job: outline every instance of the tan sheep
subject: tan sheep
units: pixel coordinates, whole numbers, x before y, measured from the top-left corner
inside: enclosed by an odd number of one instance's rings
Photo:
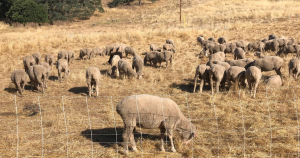
[[[27,56],[25,56],[23,60],[23,64],[25,69],[25,73],[26,71],[28,74],[29,67],[35,65],[36,63],[35,58],[34,60],[33,56],[29,55]]]
[[[297,78],[300,72],[300,60],[298,59],[291,59],[289,62],[288,66],[289,68],[289,76],[290,78],[292,74],[293,76],[293,77],[296,81],[297,79]]]
[[[138,55],[137,54],[137,50],[135,48],[131,47],[125,47],[124,52],[125,50],[126,57],[126,59],[129,54],[132,56]]]
[[[133,59],[132,68],[132,69],[136,69],[137,77],[139,79],[141,79],[144,74],[143,75],[143,70],[144,62],[140,56],[139,55],[135,55]]]
[[[156,60],[155,65],[155,67],[157,67],[157,63],[159,63],[160,65],[161,68],[161,64],[163,62],[166,62],[166,69],[168,66],[168,62],[170,62],[170,66],[172,67],[172,63],[173,53],[169,51],[163,51],[165,52],[157,53],[156,55],[155,62]]]
[[[252,91],[254,91],[253,93],[253,98],[255,98],[256,92],[256,90],[258,86],[260,80],[262,76],[261,70],[255,66],[250,66],[252,67],[249,67],[246,71],[245,75],[249,86],[250,92],[251,90],[251,94],[252,96]],[[254,90],[253,89],[254,87]]]
[[[46,80],[47,74],[47,69],[42,65],[34,65],[33,68],[33,73],[35,77],[35,81],[37,82],[38,86],[38,90],[40,91],[39,87],[43,88],[42,89],[42,93],[44,94],[44,90],[46,85],[47,85],[47,78]]]
[[[104,51],[106,56],[107,54],[109,56],[111,53],[113,49],[116,45],[120,45],[116,43],[114,43],[106,46]]]
[[[46,69],[46,77],[44,77],[48,80],[50,76],[52,69],[52,68],[48,63],[44,62],[39,65],[43,65]],[[47,83],[45,86],[46,90],[47,88]]]
[[[156,51],[161,52],[162,50],[162,48],[155,44],[150,44],[150,51]]]
[[[240,49],[239,47],[235,49],[234,52],[234,58],[235,60],[240,59],[245,59],[245,52],[241,47]]]
[[[196,88],[197,84],[197,80],[199,77],[200,81],[200,85],[199,89],[201,94],[202,92],[204,83],[209,81],[209,72],[210,66],[209,66],[202,64],[203,65],[198,65],[196,69],[196,71],[194,79],[195,80],[194,84],[194,88],[193,92],[195,93]]]
[[[171,39],[167,39],[166,42],[168,44],[172,44],[175,49],[175,44],[173,40]]]
[[[20,94],[21,95],[23,94],[24,88],[27,81],[27,75],[25,71],[23,70],[16,70],[12,72],[11,75],[11,80],[15,85],[16,86],[18,91]]]
[[[68,61],[69,65],[71,62],[72,64],[75,58],[75,52],[71,50],[69,50],[68,53]]]
[[[37,52],[32,55],[36,62],[36,64],[39,64],[41,61],[41,57],[40,53]]]
[[[54,63],[55,59],[53,55],[54,54],[48,54],[45,56],[45,60],[51,67],[55,62]]]
[[[87,59],[91,59],[92,55],[92,49],[90,48],[84,48],[80,50],[79,58],[82,60],[83,60],[84,56],[87,56]]]
[[[175,47],[171,44],[169,44],[165,43],[163,46],[163,50],[166,51],[173,51],[171,52],[176,53]]]
[[[237,66],[245,68],[247,65],[252,64],[252,63],[254,60],[250,58],[245,58],[247,59],[232,60],[228,62],[230,66]]]
[[[150,62],[150,66],[152,66],[156,64],[156,55],[161,52],[155,51],[150,51],[152,52],[147,52],[145,57],[144,58],[144,63],[146,66],[147,62]]]
[[[68,55],[69,57],[68,52],[69,51],[60,51],[58,54],[58,59],[56,60],[63,59],[64,59],[68,61]]]
[[[275,75],[271,76],[263,82],[265,83],[267,87],[275,88],[277,87],[281,87],[283,84],[281,79],[279,75]]]
[[[227,77],[228,85],[229,89],[231,86],[231,82],[234,82],[234,85],[237,86],[241,86],[245,87],[246,85],[246,81],[245,83],[246,78],[245,75],[246,69],[242,67],[236,66],[232,66],[228,69],[227,73]],[[234,87],[237,88],[239,87]]]
[[[225,60],[225,53],[223,52],[216,52],[218,53],[211,54],[210,58],[209,56],[209,61],[220,61],[224,62]]]
[[[58,75],[60,83],[62,83],[62,72],[66,73],[65,74],[65,77],[68,77],[70,72],[69,68],[68,67],[68,61],[64,59],[59,59],[57,62],[56,68],[58,69]]]
[[[118,62],[121,58],[120,57],[119,55],[114,55],[111,62],[111,71],[110,69],[111,73],[111,77],[113,77],[113,75],[117,75],[115,76],[119,77]]]
[[[226,62],[218,61],[209,61],[209,63],[208,61],[206,65],[210,66],[210,67],[214,64],[218,64],[224,66],[226,68],[226,72],[231,66]]]
[[[124,125],[123,136],[124,147],[124,151],[127,155],[129,140],[131,144],[134,151],[137,151],[133,133],[134,128],[140,127],[148,129],[160,129],[161,140],[161,146],[160,144],[161,151],[165,151],[163,141],[165,137],[165,133],[166,131],[168,136],[171,143],[171,151],[176,152],[173,141],[173,135],[176,130],[179,133],[183,139],[183,143],[186,145],[197,135],[197,131],[196,127],[190,120],[185,117],[178,106],[173,100],[167,98],[163,98],[156,96],[143,94],[141,95],[135,95],[129,96],[120,101],[116,107],[116,111],[121,117],[123,121]]]
[[[215,80],[216,84],[216,93],[220,92],[219,91],[219,89],[220,83],[224,89],[225,87],[226,72],[226,68],[224,66],[216,64],[215,64],[211,66],[209,70],[209,74],[210,82],[212,92],[213,94],[213,87],[214,83],[213,83]]]
[[[96,91],[96,96],[98,96],[99,91],[100,79],[101,75],[99,69],[96,67],[89,67],[88,69],[87,67],[86,74],[86,82],[88,86],[89,92],[89,94],[90,98],[93,92],[93,87],[95,87]]]
[[[132,68],[132,67],[129,62],[123,59],[120,59],[118,62],[118,69],[120,73],[122,72],[124,77],[122,78],[126,79],[126,75],[128,79],[130,76],[134,76],[136,79],[137,75],[136,73]]]

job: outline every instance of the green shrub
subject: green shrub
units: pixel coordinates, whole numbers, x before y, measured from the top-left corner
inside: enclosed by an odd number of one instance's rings
[[[36,3],[35,1],[31,0],[18,0],[16,1],[15,1],[6,14],[6,17],[15,22],[26,23],[30,22],[43,23],[48,22],[48,14],[46,9],[42,6]]]

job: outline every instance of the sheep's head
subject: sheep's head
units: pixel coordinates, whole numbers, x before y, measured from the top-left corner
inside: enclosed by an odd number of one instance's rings
[[[196,126],[193,124],[188,120],[183,120],[177,125],[177,129],[179,130],[179,134],[180,133],[183,140],[184,145],[185,144],[188,144],[195,136],[196,138],[197,133]]]
[[[200,53],[200,57],[207,56],[208,56],[208,50],[204,50],[206,49],[204,47]]]

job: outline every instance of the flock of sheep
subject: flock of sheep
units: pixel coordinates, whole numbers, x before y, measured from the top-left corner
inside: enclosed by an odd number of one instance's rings
[[[203,48],[200,53],[200,57],[207,56],[209,55],[209,60],[206,64],[198,65],[195,76],[194,93],[196,90],[196,86],[198,77],[201,80],[200,85],[200,93],[205,82],[208,82],[213,90],[214,80],[216,83],[216,92],[218,92],[220,83],[224,89],[227,81],[229,89],[232,81],[237,86],[241,86],[246,87],[247,83],[251,92],[251,96],[253,90],[253,98],[255,98],[256,90],[260,80],[261,80],[263,71],[269,71],[276,70],[277,75],[269,77],[266,81],[267,85],[271,87],[276,87],[283,86],[281,68],[284,60],[278,56],[284,54],[286,57],[288,53],[295,53],[298,58],[291,59],[288,65],[289,69],[289,75],[294,77],[296,80],[300,70],[300,60],[298,59],[300,56],[300,45],[296,44],[296,40],[292,38],[287,38],[283,37],[279,38],[275,35],[271,34],[268,39],[264,39],[260,41],[252,42],[248,43],[244,41],[238,41],[230,43],[226,43],[226,39],[224,37],[220,37],[217,42],[212,38],[205,40],[203,36],[198,36],[197,41]],[[245,58],[247,52],[255,51],[257,52],[253,55],[258,57],[258,59]],[[234,55],[234,60],[232,60],[225,62],[226,54],[230,53]],[[264,51],[275,51],[277,56],[266,56]]]

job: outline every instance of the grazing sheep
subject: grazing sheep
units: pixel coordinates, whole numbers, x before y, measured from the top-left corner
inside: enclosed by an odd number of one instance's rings
[[[75,58],[75,52],[71,50],[69,50],[68,53],[68,63],[73,63],[73,62]]]
[[[99,69],[96,67],[90,66],[92,67],[87,68],[86,73],[86,82],[88,86],[89,92],[89,94],[90,98],[93,92],[93,87],[95,87],[96,91],[96,96],[98,96],[99,90],[100,79],[101,75]]]
[[[238,86],[239,85],[243,86],[244,87],[246,86],[245,79],[246,79],[245,76],[246,69],[242,67],[236,66],[231,66],[227,71],[227,76],[228,86],[230,89],[231,85],[231,81],[235,83],[234,85]]]
[[[225,61],[225,53],[223,52],[218,52],[214,54],[211,54],[210,59],[209,57],[209,61]]]
[[[17,89],[20,94],[21,96],[22,94],[22,93],[24,90],[25,84],[27,80],[27,75],[25,71],[23,70],[14,70],[11,74],[11,80],[15,85],[17,88]]]
[[[240,59],[245,59],[245,53],[243,49],[241,48],[236,48],[234,51],[234,58],[235,60]]]
[[[277,52],[278,57],[279,56],[283,54],[284,54],[286,58],[288,54],[289,53],[296,53],[296,56],[300,50],[300,48],[299,50],[300,46],[296,45],[285,45],[282,49]]]
[[[58,53],[58,59],[56,60],[63,59],[64,59],[68,61],[68,55],[69,57],[68,52],[69,51],[62,51]]]
[[[226,68],[226,72],[231,66],[226,62],[218,61],[208,61],[206,65],[210,66],[210,67],[214,64],[218,64],[224,66]]]
[[[226,44],[226,40],[225,37],[221,37],[218,39],[218,43],[221,44]]]
[[[142,127],[148,129],[152,129],[159,128],[161,133],[161,147],[160,145],[161,151],[165,151],[163,141],[165,137],[165,131],[167,134],[171,143],[171,151],[176,152],[173,142],[173,134],[176,130],[180,134],[183,139],[183,143],[187,144],[197,135],[196,126],[190,122],[190,120],[185,117],[178,106],[173,100],[151,95],[144,94],[140,95],[134,95],[127,97],[120,101],[116,107],[116,111],[121,117],[123,121],[124,125],[123,139],[124,145],[124,151],[127,155],[129,140],[131,144],[134,151],[137,151],[136,145],[134,139],[133,130],[137,127]]]
[[[247,65],[252,64],[252,63],[254,60],[250,58],[245,58],[247,59],[232,60],[228,61],[229,65],[232,66],[237,66],[245,68]]]
[[[30,80],[31,86],[31,91],[33,91],[33,88],[37,88],[38,86],[38,84],[35,78],[35,76],[33,70],[33,66],[30,66],[28,69],[28,75]]]
[[[146,66],[147,62],[151,62],[150,63],[151,66],[156,64],[156,55],[161,52],[156,51],[152,51],[145,54],[147,55],[144,57],[144,63]]]
[[[281,79],[279,75],[275,75],[271,76],[263,82],[265,83],[267,87],[272,87],[273,88],[277,87],[281,87],[283,84]]]
[[[37,52],[32,55],[36,62],[36,64],[39,64],[41,61],[41,57],[40,53]]]
[[[272,34],[270,35],[269,36],[269,40],[278,39],[278,37],[276,35]]]
[[[168,44],[172,44],[175,49],[175,44],[173,40],[171,39],[167,39],[166,42]]]
[[[237,48],[235,43],[229,43],[225,44],[221,44],[225,46],[224,53],[230,53],[234,54],[234,50]]]
[[[212,36],[211,38],[208,38],[208,41],[215,42],[215,40]]]
[[[249,67],[246,71],[245,75],[249,86],[249,89],[251,90],[251,94],[252,96],[253,87],[254,89],[253,98],[255,98],[256,92],[257,87],[262,76],[261,70],[255,66],[250,66],[252,67]]]
[[[259,58],[263,58],[267,56],[263,53],[261,52],[257,52],[253,55],[256,56]]]
[[[133,59],[132,68],[132,69],[136,69],[137,77],[139,79],[141,79],[144,74],[143,75],[143,70],[144,62],[140,56],[139,55],[135,55]]]
[[[264,43],[269,40],[265,38],[266,39],[264,39],[260,41]]]
[[[279,48],[279,43],[275,40],[270,40],[272,41],[267,41],[265,44],[265,51],[273,51],[278,52]]]
[[[51,67],[54,63],[55,59],[53,55],[54,54],[47,54],[45,58],[45,60]]]
[[[205,46],[203,45],[207,42],[206,41],[203,36],[198,36],[197,39],[197,44],[200,44],[201,46]]]
[[[121,52],[114,52],[116,53],[112,53],[111,52],[110,57],[108,61],[109,64],[111,64],[112,58],[116,55],[117,55],[121,58],[119,59],[122,59],[122,55],[123,56]]]
[[[52,68],[48,63],[44,62],[39,65],[41,65],[45,67],[46,69],[46,74],[45,79],[47,79],[48,80],[51,72],[52,70]],[[45,86],[46,90],[47,88],[47,83]]]
[[[163,50],[166,51],[173,51],[171,52],[176,53],[175,47],[171,44],[169,44],[165,43],[163,46]]]
[[[166,69],[168,66],[168,62],[170,62],[170,66],[172,67],[172,63],[173,53],[169,51],[163,51],[165,52],[157,53],[156,56],[155,61],[157,61],[153,64],[155,64],[155,67],[157,67],[157,63],[158,63],[160,64],[160,68],[161,66],[161,62],[166,62]]]
[[[110,55],[112,51],[115,46],[120,45],[116,43],[114,43],[106,46],[104,51],[105,53],[105,55]]]
[[[277,56],[268,56],[263,58],[257,59],[256,59],[248,66],[255,66],[261,70],[261,72],[266,71],[270,71],[275,70],[277,74],[281,76],[282,79],[282,75],[280,70],[282,66],[283,62],[283,59]]]
[[[35,81],[38,85],[38,89],[40,92],[39,87],[43,88],[42,89],[42,93],[44,94],[44,90],[46,85],[47,85],[47,78],[46,80],[47,74],[47,69],[42,65],[34,65],[33,68],[34,79]]]
[[[207,56],[209,54],[207,53],[212,54],[213,54],[217,52],[223,51],[225,51],[221,49],[226,49],[226,47],[222,46],[218,43],[210,42],[211,43],[206,43],[204,46],[204,47],[200,53],[200,57],[205,56],[203,55]]]
[[[245,41],[242,40],[234,42],[238,48],[243,48],[241,49],[245,50],[245,48],[247,45],[247,43]]]
[[[209,72],[210,84],[212,92],[213,94],[213,81],[216,81],[216,93],[220,92],[219,91],[219,89],[220,83],[224,89],[225,87],[226,72],[226,68],[224,66],[217,64],[215,64],[210,67]]]
[[[112,54],[118,53],[116,52],[122,53],[122,56],[125,56],[125,48],[128,46],[124,44],[120,44],[115,46],[114,47],[111,53]]]
[[[63,59],[59,59],[57,62],[56,68],[58,69],[58,75],[60,83],[62,83],[62,72],[66,73],[65,74],[65,77],[68,77],[70,72],[69,67],[68,69],[68,64],[67,60]]]
[[[117,78],[118,77],[119,77],[118,65],[118,61],[121,59],[119,55],[114,55],[111,62],[111,71],[110,69],[111,73],[111,76],[112,78],[115,73]]]
[[[126,57],[126,59],[129,54],[133,56],[137,55],[137,50],[135,48],[131,47],[125,47],[124,52],[125,50]]]
[[[257,42],[251,42],[246,46],[245,50],[249,52],[249,51],[253,52],[252,51],[258,50],[262,52],[264,52],[265,44],[265,43],[259,41]]]
[[[122,71],[124,77],[122,78],[126,79],[126,75],[128,79],[130,76],[134,76],[136,79],[137,74],[136,73],[132,68],[132,64],[131,66],[130,63],[127,61],[123,59],[120,59],[118,62],[118,70],[121,74]]]
[[[96,48],[92,49],[92,55],[95,56],[105,56],[105,52],[104,49],[103,49],[99,47],[94,47]]]
[[[90,48],[85,48],[80,50],[79,58],[82,60],[83,60],[84,56],[87,56],[87,59],[91,59],[93,56],[92,51],[94,50]]]
[[[299,58],[300,56],[300,45],[294,45],[294,46],[296,53],[296,57]]]
[[[156,51],[161,52],[162,48],[158,46],[155,44],[150,44],[150,51]]]
[[[272,41],[276,41],[279,45],[278,44],[279,49],[283,48],[286,44],[287,40],[285,39],[277,39]]]
[[[300,72],[300,60],[298,59],[291,59],[289,62],[288,66],[289,68],[289,76],[290,78],[292,74],[294,78],[296,81],[297,79],[297,78]]]
[[[34,56],[29,55],[27,56],[25,56],[23,60],[23,63],[25,71],[26,72],[28,73],[29,67],[35,65],[36,64],[36,60],[32,57]]]
[[[195,77],[194,80],[195,78],[194,88],[193,92],[195,93],[197,82],[198,77],[200,80],[200,89],[199,87],[200,93],[202,93],[203,85],[206,84],[204,83],[209,81],[209,71],[210,67],[206,65],[202,64],[204,65],[198,65],[196,69]]]

